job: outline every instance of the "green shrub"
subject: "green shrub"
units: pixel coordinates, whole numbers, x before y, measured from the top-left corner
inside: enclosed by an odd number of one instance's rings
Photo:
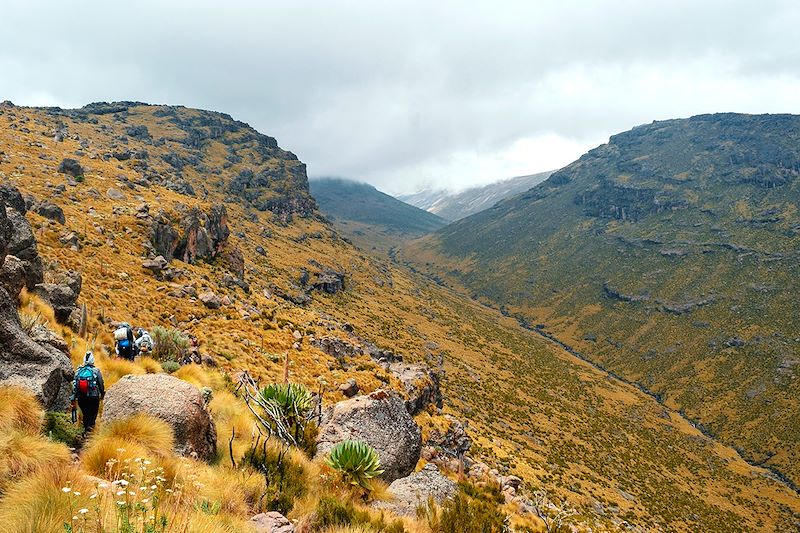
[[[51,440],[63,443],[71,447],[76,447],[82,434],[82,426],[72,423],[70,415],[59,412],[47,412],[45,418],[43,431]]]
[[[338,499],[332,496],[322,496],[314,512],[314,517],[310,529],[312,531],[321,531],[328,528],[341,527],[359,527],[381,533],[406,533],[402,521],[396,520],[387,524],[384,518],[373,519],[368,512],[356,509],[350,501]]]
[[[334,446],[325,462],[332,468],[338,471],[347,482],[361,487],[366,490],[370,490],[369,480],[380,475],[384,471],[381,467],[380,460],[375,450],[363,442],[355,440],[346,440]]]
[[[506,515],[499,509],[499,505],[503,503],[504,499],[498,486],[489,485],[485,487],[479,487],[462,481],[459,485],[459,491],[453,499],[449,500],[439,510],[432,500],[417,510],[418,516],[425,519],[433,533],[499,533],[505,531]]]
[[[277,511],[285,515],[293,509],[295,501],[305,495],[309,482],[307,473],[302,465],[292,460],[287,452],[288,448],[277,448],[256,442],[245,454],[242,461],[243,465],[248,466],[263,474],[266,482],[266,488],[259,505],[260,509],[264,511]]]
[[[150,333],[154,344],[152,353],[152,357],[160,361],[173,361],[177,362],[181,361],[188,355],[189,345],[189,339],[184,332],[177,329],[155,326]]]
[[[161,363],[162,369],[167,373],[171,374],[178,370],[182,366],[178,362],[174,361],[165,361]]]

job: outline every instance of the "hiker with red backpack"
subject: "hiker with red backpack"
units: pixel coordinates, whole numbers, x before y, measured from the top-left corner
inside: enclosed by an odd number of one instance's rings
[[[94,366],[94,354],[90,351],[85,354],[83,365],[76,370],[73,382],[73,390],[71,398],[71,404],[74,415],[77,404],[83,416],[84,434],[88,434],[95,426],[101,400],[105,397],[105,389],[102,374],[99,369]]]

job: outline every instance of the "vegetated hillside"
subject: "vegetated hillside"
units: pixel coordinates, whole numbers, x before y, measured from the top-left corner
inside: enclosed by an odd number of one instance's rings
[[[443,227],[447,222],[438,216],[415,207],[379,191],[371,185],[337,178],[313,179],[309,184],[312,195],[316,199],[323,214],[332,221],[337,229],[364,249],[376,249],[385,251],[401,243]]]
[[[435,214],[449,221],[454,221],[462,219],[491,207],[498,202],[502,200],[524,192],[545,180],[553,171],[539,173],[511,178],[480,187],[474,187],[458,193],[454,193],[444,190],[428,190],[413,194],[399,196],[400,200]]]
[[[408,258],[465,286],[474,295],[533,325],[541,326],[594,361],[643,386],[743,452],[750,460],[770,466],[800,484],[800,320],[797,313],[800,237],[800,116],[717,114],[649,124],[615,136],[530,191],[444,229],[407,250]]]
[[[159,372],[168,363],[144,359],[133,366],[112,358],[111,320],[175,328],[199,338],[201,352],[217,367],[184,365],[174,375],[215,392],[211,407],[218,429],[218,460],[213,466],[191,463],[180,468],[199,492],[187,495],[190,518],[206,531],[242,531],[241,522],[263,507],[255,473],[230,467],[229,441],[237,457],[251,443],[253,421],[231,393],[237,372],[245,369],[264,383],[282,380],[287,352],[289,379],[320,393],[326,407],[345,398],[338,385],[354,378],[363,393],[404,386],[385,364],[392,353],[442,372],[444,412],[468,423],[470,474],[480,471],[478,460],[523,479],[520,496],[544,489],[559,507],[578,513],[569,520],[578,530],[753,531],[790,530],[799,518],[800,497],[762,469],[748,465],[732,450],[712,440],[638,390],[613,379],[520,327],[515,321],[401,267],[366,255],[341,238],[316,212],[306,187],[302,164],[277,146],[264,149],[264,137],[237,122],[217,113],[137,104],[102,104],[75,111],[0,107],[0,181],[17,187],[28,197],[30,222],[47,269],[69,269],[82,273],[81,303],[87,303],[90,317],[88,339],[66,327],[61,329],[76,364],[87,346],[93,346],[110,387],[126,373]],[[69,450],[59,449],[65,466],[37,471],[35,463],[13,471],[0,487],[0,528],[32,518],[19,501],[48,501],[49,513],[67,507],[60,487],[92,460],[81,450],[80,464],[68,468]],[[512,516],[512,527],[542,528],[525,502],[509,494],[499,509]],[[450,422],[431,406],[416,416],[425,440],[440,436]],[[287,502],[289,517],[307,525],[315,516],[316,503],[305,498]],[[309,496],[319,500],[327,478],[312,466],[307,472]],[[32,320],[42,308],[25,303],[20,311]],[[406,521],[409,531],[429,531],[427,523]],[[105,458],[94,463],[92,475],[104,476]],[[172,461],[157,449],[156,460],[172,468]],[[172,258],[166,265],[156,259],[161,252]],[[57,221],[56,207],[63,211],[64,225]],[[60,164],[67,157],[81,166]]]

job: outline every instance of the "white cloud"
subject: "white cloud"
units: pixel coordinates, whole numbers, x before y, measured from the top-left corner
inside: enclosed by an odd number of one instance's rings
[[[367,181],[383,189],[400,192],[430,184],[459,188],[563,165],[612,134],[652,120],[719,111],[800,113],[800,56],[793,32],[800,24],[800,4],[787,0],[560,1],[459,2],[455,1],[359,2],[351,0],[200,1],[116,3],[84,0],[76,2],[33,0],[4,5],[0,26],[0,97],[20,104],[73,106],[99,100],[127,99],[201,107],[227,112],[272,136],[307,163],[313,175],[337,175]]]

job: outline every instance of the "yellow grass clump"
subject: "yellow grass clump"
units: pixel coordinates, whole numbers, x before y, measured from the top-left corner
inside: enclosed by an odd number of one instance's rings
[[[42,469],[62,469],[70,462],[70,453],[68,448],[62,444],[53,442],[42,437],[16,430],[0,434],[0,494],[4,493],[12,482],[37,472]]]
[[[38,400],[27,390],[17,386],[0,386],[0,434],[16,429],[31,434],[39,434],[42,428],[44,416],[44,412]]]
[[[5,494],[0,511],[0,532],[19,533],[47,533],[64,531],[63,524],[69,521],[80,504],[76,505],[74,493],[79,492],[81,497],[87,501],[91,486],[76,469],[67,466],[63,468],[44,468],[16,484]],[[64,487],[71,487],[70,492],[63,491]]]
[[[96,365],[102,372],[106,389],[110,387],[118,381],[124,376],[129,374],[140,375],[146,373],[145,369],[133,362],[119,358],[111,358],[99,357],[96,361]]]
[[[149,357],[140,357],[136,362],[147,374],[151,374],[162,373],[163,370],[159,362]]]
[[[206,371],[202,366],[195,364],[191,364],[183,366],[172,374],[185,381],[190,383],[198,388],[208,387],[215,390],[223,388],[224,384],[222,377],[217,371]]]

